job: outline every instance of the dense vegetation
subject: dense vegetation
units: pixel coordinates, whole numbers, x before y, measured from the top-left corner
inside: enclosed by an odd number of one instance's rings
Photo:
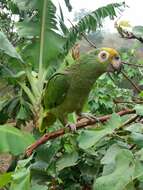
[[[98,46],[106,40],[102,34],[100,29],[104,27],[104,21],[106,18],[113,19],[127,9],[125,3],[116,3],[107,5],[96,10],[79,16],[76,15],[76,25],[71,24],[69,29],[65,24],[65,19],[62,9],[64,5],[55,6],[53,0],[20,0],[2,0],[0,3],[0,109],[0,160],[4,156],[12,158],[7,162],[8,166],[0,175],[0,189],[21,190],[45,190],[49,189],[54,190],[58,189],[71,190],[88,190],[92,189],[99,190],[143,190],[143,122],[142,118],[143,114],[143,93],[142,88],[143,82],[142,78],[143,74],[142,69],[143,60],[142,51],[142,46],[143,26],[135,26],[130,33],[124,26],[128,23],[123,22],[116,25],[119,40],[120,39],[126,43],[116,47],[120,53],[122,60],[127,63],[124,65],[123,72],[116,76],[103,75],[99,78],[94,87],[84,108],[84,112],[89,112],[99,117],[99,122],[93,122],[91,126],[86,128],[81,125],[81,129],[74,133],[64,130],[59,120],[45,132],[49,138],[45,144],[39,143],[41,145],[27,155],[25,153],[27,147],[33,143],[39,142],[38,139],[46,139],[47,137],[40,133],[38,129],[39,122],[43,109],[42,102],[42,98],[45,86],[49,78],[57,69],[67,67],[67,65],[74,64],[74,57],[71,56],[71,50],[78,41],[82,47],[86,40],[94,49],[93,41]],[[73,11],[69,0],[64,0],[66,6],[69,11]],[[69,118],[69,122],[75,122],[75,115],[71,114]],[[106,45],[111,46],[106,41]],[[60,131],[58,136],[56,131]],[[87,50],[83,49],[82,53]]]

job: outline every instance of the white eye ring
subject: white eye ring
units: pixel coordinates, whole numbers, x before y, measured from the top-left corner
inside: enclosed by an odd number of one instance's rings
[[[109,56],[109,53],[105,51],[101,51],[98,55],[99,60],[100,62],[104,62],[108,60]]]

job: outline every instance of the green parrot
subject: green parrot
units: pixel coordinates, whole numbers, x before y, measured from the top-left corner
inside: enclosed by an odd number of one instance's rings
[[[43,119],[42,123],[40,127],[40,131],[44,130],[45,126],[47,127],[52,125],[58,118],[64,126],[68,126],[73,130],[75,130],[75,124],[69,124],[67,119],[69,113],[75,112],[78,117],[82,117],[82,109],[96,80],[105,72],[112,72],[116,71],[119,72],[121,68],[121,62],[119,54],[115,49],[109,48],[99,48],[101,49],[96,49],[89,52],[81,56],[75,63],[68,67],[64,70],[60,72],[55,73],[49,80],[45,88],[45,91],[43,97],[43,104],[45,111],[45,115]]]

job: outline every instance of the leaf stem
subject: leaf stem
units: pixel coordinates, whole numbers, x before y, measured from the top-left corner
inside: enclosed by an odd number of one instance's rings
[[[43,76],[43,61],[44,47],[44,38],[45,30],[46,24],[45,26],[46,18],[46,12],[47,4],[47,0],[43,0],[43,6],[42,19],[41,26],[40,41],[40,46],[39,61],[39,75],[38,77],[40,82],[42,80]]]

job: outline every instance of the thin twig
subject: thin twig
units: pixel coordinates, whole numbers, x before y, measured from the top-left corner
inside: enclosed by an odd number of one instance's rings
[[[141,91],[141,89],[128,77],[125,72],[121,71],[121,72],[123,75],[132,85],[137,91],[139,94]]]
[[[130,66],[143,68],[143,65],[136,64],[132,64],[127,62],[122,62],[122,64],[126,65],[130,65]]]
[[[120,26],[116,26],[118,32],[121,36],[122,38],[131,39],[135,39],[141,42],[142,44],[143,42],[143,38],[141,37],[136,36],[133,32],[128,32],[130,31],[125,30]]]
[[[43,136],[31,145],[26,149],[26,155],[29,156],[33,153],[33,151],[41,145],[45,143],[49,140],[54,139],[58,137],[63,136],[66,132],[67,130],[65,128],[61,128],[63,129],[60,129],[56,131],[49,133],[44,134]],[[102,123],[108,120],[111,116],[112,115],[104,115],[106,116],[102,116],[97,119],[93,120],[91,120],[85,119],[85,120],[78,123],[76,123],[76,129],[78,130],[82,128],[84,128],[90,125],[90,127],[95,124],[98,122],[96,121],[102,122]],[[122,116],[127,114],[131,114],[135,113],[135,110],[129,109],[125,109],[127,110],[123,110],[117,113],[118,115]]]
[[[95,44],[91,41],[89,40],[85,33],[82,32],[81,34],[84,38],[90,45],[92,47],[97,48]]]
[[[122,103],[127,104],[143,104],[143,101],[139,100],[130,101],[116,100],[116,98],[114,101],[113,99],[114,103],[118,104]]]
[[[123,125],[119,127],[120,129],[128,125],[137,119],[139,116],[135,114],[134,116],[133,116],[123,123]]]
[[[95,44],[89,40],[85,33],[83,32],[80,33],[83,38],[89,43],[91,47],[97,48]],[[78,33],[79,32],[76,27],[77,26],[73,26],[75,25],[68,19],[68,20],[72,26],[76,31]]]

